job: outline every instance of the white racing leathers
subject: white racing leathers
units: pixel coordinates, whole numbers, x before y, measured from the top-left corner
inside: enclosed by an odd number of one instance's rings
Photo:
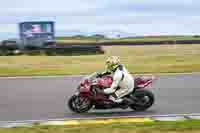
[[[104,89],[104,93],[106,94],[110,94],[114,93],[114,97],[112,94],[110,97],[111,100],[115,102],[122,102],[122,97],[132,92],[134,88],[134,80],[133,78],[129,73],[124,66],[121,65],[118,67],[117,68],[113,74],[113,82],[110,88],[108,88]],[[118,88],[120,89],[117,89]]]

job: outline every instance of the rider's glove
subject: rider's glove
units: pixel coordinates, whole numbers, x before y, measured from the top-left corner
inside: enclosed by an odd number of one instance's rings
[[[109,75],[112,73],[107,71],[105,72],[100,72],[102,73],[98,72],[97,73],[97,77],[101,77],[100,78],[104,76]]]
[[[97,73],[97,77],[101,77],[100,78],[102,77],[102,73]]]

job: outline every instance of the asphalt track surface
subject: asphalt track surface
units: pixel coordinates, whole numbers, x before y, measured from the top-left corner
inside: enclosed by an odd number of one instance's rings
[[[191,74],[183,75],[165,76],[159,76],[157,81],[148,88],[154,92],[156,101],[154,105],[148,110],[144,112],[135,112],[129,109],[125,110],[120,109],[108,110],[92,110],[85,114],[76,114],[71,112],[65,105],[65,100],[69,98],[76,90],[76,87],[82,77],[72,77],[38,78],[24,78],[14,79],[0,78],[0,121],[30,120],[62,119],[83,118],[105,117],[116,116],[135,116],[158,115],[177,114],[181,114],[200,113],[200,74]]]

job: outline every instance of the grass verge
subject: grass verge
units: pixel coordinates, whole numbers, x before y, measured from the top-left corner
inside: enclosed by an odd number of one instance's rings
[[[96,71],[103,71],[106,58],[112,55],[120,56],[122,62],[128,69],[132,73],[165,73],[188,72],[200,72],[200,45],[165,45],[159,46],[153,45],[155,46],[107,46],[103,47],[105,51],[105,55],[95,55],[73,56],[0,56],[0,76],[28,76],[34,75],[32,76],[41,75],[66,75],[87,74]]]
[[[200,131],[200,121],[198,120],[190,120],[188,121],[166,122],[162,122],[142,123],[117,123],[109,124],[95,125],[95,124],[75,126],[41,126],[25,127],[21,127],[5,129],[1,128],[0,133],[69,133],[96,133],[108,133],[106,132],[113,133],[164,133],[162,132],[171,133],[199,133]]]

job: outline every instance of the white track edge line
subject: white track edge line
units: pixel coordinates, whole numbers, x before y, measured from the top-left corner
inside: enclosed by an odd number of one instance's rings
[[[190,114],[172,114],[156,115],[146,115],[130,116],[116,116],[104,117],[100,117],[84,118],[66,118],[68,117],[64,118],[49,119],[45,119],[31,120],[24,120],[8,121],[0,121],[0,123],[18,123],[33,122],[33,123],[36,122],[40,122],[55,121],[63,121],[78,120],[88,120],[103,119],[107,119],[122,118],[146,118],[161,117],[179,117],[184,116],[182,117],[191,116],[200,116],[200,113],[192,113]]]

